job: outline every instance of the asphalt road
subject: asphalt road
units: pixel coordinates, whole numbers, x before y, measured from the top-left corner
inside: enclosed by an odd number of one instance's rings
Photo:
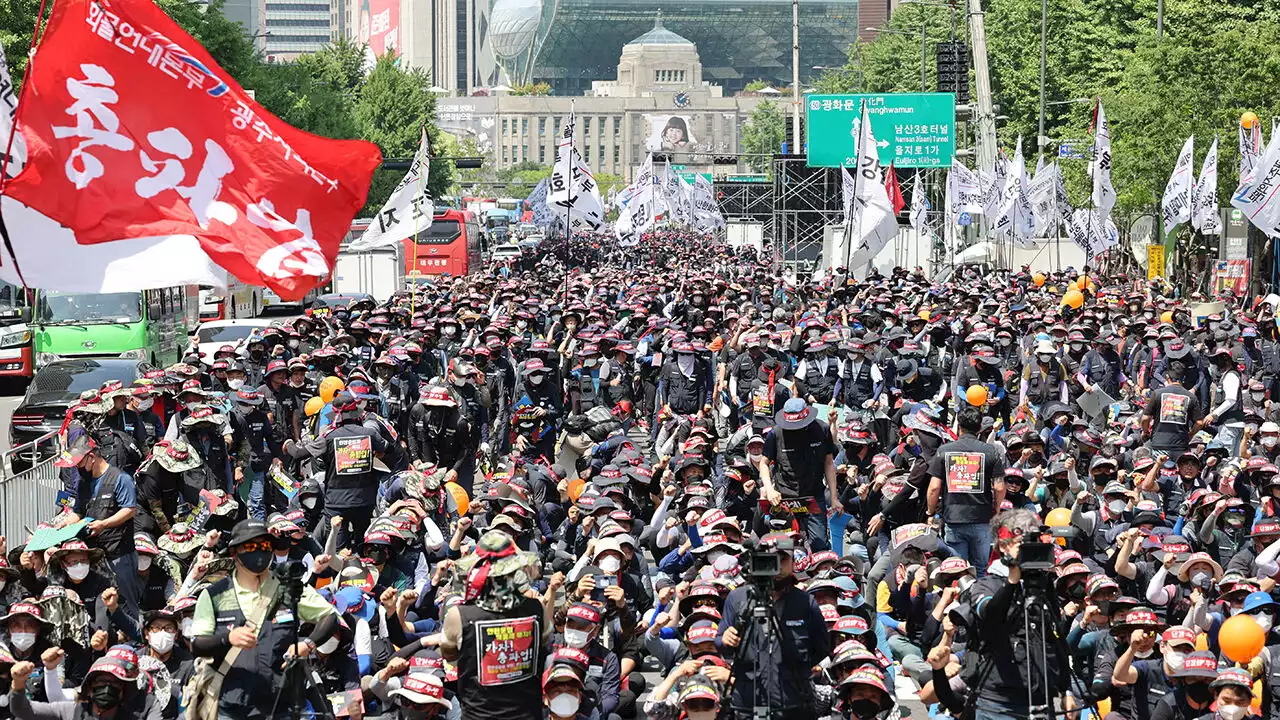
[[[4,394],[0,398],[0,455],[10,450],[9,436],[9,425],[12,414],[22,399],[22,388],[7,387],[3,389]]]

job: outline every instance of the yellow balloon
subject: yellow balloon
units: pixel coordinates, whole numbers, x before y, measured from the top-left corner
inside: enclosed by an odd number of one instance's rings
[[[1075,284],[1077,289],[1084,290],[1088,287],[1089,281],[1087,276],[1083,276],[1078,277]]]
[[[1045,517],[1045,525],[1052,527],[1065,527],[1071,524],[1071,511],[1067,508],[1060,507],[1052,509]]]
[[[331,403],[336,395],[344,389],[345,385],[341,379],[335,376],[328,376],[322,380],[319,386],[319,398],[326,404]]]
[[[1163,311],[1160,316],[1160,323],[1172,323],[1173,319],[1172,312],[1170,311]]]
[[[1082,293],[1076,289],[1071,289],[1065,293],[1062,300],[1062,304],[1067,305],[1075,309],[1079,309],[1084,304],[1084,298]]]
[[[316,415],[323,409],[325,402],[319,397],[313,397],[308,399],[304,407],[306,417],[311,417]]]
[[[926,322],[930,320],[931,315],[929,309],[923,309],[918,312],[918,317]]]
[[[1042,287],[1046,281],[1046,276],[1042,273],[1036,273],[1033,277],[1033,283],[1038,287]]]
[[[970,405],[977,407],[981,407],[987,402],[988,396],[988,391],[986,387],[981,385],[972,385],[965,391],[966,399]]]
[[[1258,124],[1258,117],[1253,111],[1246,111],[1241,115],[1240,122],[1241,126],[1247,129],[1251,129]]]

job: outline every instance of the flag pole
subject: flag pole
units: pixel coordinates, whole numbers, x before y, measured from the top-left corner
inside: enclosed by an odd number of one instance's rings
[[[845,261],[845,273],[846,283],[851,276],[851,269],[849,265],[852,259],[853,239],[854,235],[860,238],[861,222],[861,213],[857,211],[859,179],[861,175],[860,163],[862,154],[862,147],[865,130],[862,126],[862,122],[867,119],[865,111],[865,98],[860,103],[858,132],[855,144],[855,169],[852,196],[852,201],[850,209],[856,216],[857,233],[850,233],[849,218],[846,216],[845,241],[846,246]]]
[[[573,157],[574,147],[573,143],[575,130],[575,104],[572,99],[567,129],[568,139],[568,148],[566,154],[566,173],[565,178],[568,188],[568,192],[564,218],[565,226],[565,276],[564,305],[567,306],[569,301],[569,290],[571,270],[571,241],[572,237],[571,220],[571,210],[573,203],[573,174],[574,166]]]
[[[410,296],[410,317],[411,321],[416,309],[416,298],[418,287],[416,276],[419,272],[418,263],[419,233],[420,233],[419,212],[414,212],[413,256],[413,272],[408,279],[414,284]],[[420,138],[424,159],[428,158],[430,154],[429,138],[426,125],[424,121]],[[424,179],[420,168],[418,174],[418,197],[421,198]]]

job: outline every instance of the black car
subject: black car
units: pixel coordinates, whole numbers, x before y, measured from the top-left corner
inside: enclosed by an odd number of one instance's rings
[[[354,302],[366,300],[376,302],[372,295],[365,293],[331,293],[318,296],[313,303],[312,307],[316,309],[322,308],[339,309],[344,309]]]
[[[97,389],[108,381],[118,380],[129,386],[151,368],[145,361],[134,359],[66,359],[53,362],[40,368],[35,375],[20,403],[13,413],[10,424],[10,447],[16,448],[57,430],[61,427],[68,409],[76,403],[84,390]],[[11,461],[13,471],[19,472],[52,455],[53,443],[43,444],[37,449],[15,454]]]

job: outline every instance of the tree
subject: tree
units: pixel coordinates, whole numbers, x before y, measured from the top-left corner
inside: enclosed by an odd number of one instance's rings
[[[741,134],[741,147],[747,156],[746,163],[755,172],[765,172],[769,170],[773,156],[780,152],[782,144],[786,136],[785,125],[786,119],[776,103],[769,101],[763,101],[751,112]]]
[[[436,97],[429,91],[430,79],[421,69],[406,70],[400,67],[394,54],[390,53],[379,58],[359,91],[354,114],[360,137],[376,143],[386,158],[411,158],[416,153],[424,126],[431,140],[432,155],[442,155],[442,138],[435,125]],[[375,173],[364,212],[377,212],[403,175],[402,171],[379,170]],[[436,198],[445,195],[453,182],[454,167],[450,162],[435,162],[430,165],[427,187]]]
[[[551,94],[551,87],[548,83],[543,82],[539,83],[530,83],[519,85],[506,94],[513,96],[546,96]]]
[[[771,86],[769,83],[760,79],[749,81],[744,87],[744,92],[758,92]]]

